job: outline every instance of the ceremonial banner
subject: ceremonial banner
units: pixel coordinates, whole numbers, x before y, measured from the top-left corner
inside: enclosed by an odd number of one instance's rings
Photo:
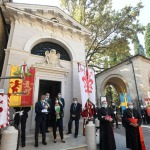
[[[10,106],[20,106],[21,104],[21,95],[17,94],[14,93],[17,93],[22,92],[22,80],[20,79],[10,79],[9,87],[10,99]],[[10,76],[14,76],[15,73],[20,71],[20,66],[16,66],[12,65],[10,69]]]
[[[10,96],[10,106],[14,107],[17,106],[30,106],[32,105],[33,95],[34,79],[35,72],[35,68],[32,68],[32,66],[29,70],[27,67],[27,65],[22,65],[21,67],[19,66],[11,66],[11,71],[10,75],[13,76],[15,75],[13,74],[19,74],[24,76],[24,77],[23,81],[22,79],[11,79],[10,82],[9,90]],[[17,93],[19,94],[16,94]]]
[[[9,122],[9,103],[8,96],[6,95],[0,95],[0,129],[5,127],[8,126]]]
[[[34,80],[35,72],[35,68],[31,68],[30,67],[29,72],[31,75],[32,76],[25,76],[25,80],[23,82],[22,87],[22,91],[26,92],[25,93],[25,94],[21,96],[21,106],[31,106],[33,103],[32,104],[33,100],[33,94]]]
[[[79,69],[78,67],[79,74],[80,88],[81,92],[82,106],[84,109],[87,100],[89,99],[94,105],[95,103],[95,77],[94,70],[90,68],[88,68],[80,64],[79,65]]]
[[[127,107],[127,103],[130,102],[131,102],[131,100],[130,95],[128,95],[125,93],[120,93],[120,99],[121,103],[122,111],[126,109]]]

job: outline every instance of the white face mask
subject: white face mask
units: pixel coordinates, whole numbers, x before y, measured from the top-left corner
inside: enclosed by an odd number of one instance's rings
[[[59,93],[58,97],[60,98],[61,96]]]
[[[133,105],[131,105],[130,104],[129,109],[133,109]]]
[[[107,104],[102,104],[102,107],[107,108]]]
[[[115,106],[114,102],[113,104],[112,102],[112,106]]]
[[[58,103],[58,100],[56,100],[55,103]]]

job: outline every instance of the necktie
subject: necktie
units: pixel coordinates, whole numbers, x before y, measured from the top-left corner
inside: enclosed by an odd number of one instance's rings
[[[76,110],[76,104],[74,104],[74,113]]]
[[[42,103],[43,108],[45,108],[45,104],[43,100]]]

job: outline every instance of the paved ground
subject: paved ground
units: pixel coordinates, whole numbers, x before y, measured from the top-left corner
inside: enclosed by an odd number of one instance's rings
[[[53,139],[52,134],[49,134],[48,138],[47,139],[47,143],[49,143],[45,146],[40,143],[42,142],[39,142],[39,147],[37,148],[34,147],[34,144],[33,137],[29,137],[32,138],[30,142],[25,145],[27,146],[23,148],[21,147],[20,146],[19,150],[50,150],[65,150],[71,148],[75,148],[77,145],[83,147],[86,145],[85,137],[80,134],[79,134],[78,138],[75,139],[73,136],[73,134],[71,135],[65,135],[65,139],[66,143],[61,143],[59,138],[57,143],[53,143]],[[116,150],[130,150],[126,148],[126,143],[125,137],[124,128],[119,128],[121,129],[114,129],[115,135],[116,144],[117,148]],[[143,130],[144,138],[145,139],[145,143],[147,150],[150,150],[150,137],[149,139],[150,131],[150,126],[142,126]],[[97,141],[97,149],[100,149],[98,148],[99,140],[99,135],[97,130],[96,143]]]

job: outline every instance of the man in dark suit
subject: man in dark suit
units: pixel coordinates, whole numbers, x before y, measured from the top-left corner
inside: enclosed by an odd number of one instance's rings
[[[30,111],[31,107],[14,107],[15,112],[14,113],[15,117],[14,115],[14,122],[15,128],[19,129],[18,128],[20,123],[21,125],[21,146],[24,147],[25,147],[26,136],[25,132],[26,128],[26,123],[28,116],[28,112]]]
[[[61,93],[58,93],[58,98],[60,102],[60,104],[61,102],[64,110],[65,104],[64,97],[63,99]]]
[[[118,121],[118,109],[114,102],[112,100],[111,102],[111,106],[110,107],[113,111],[114,116],[113,117],[113,121],[114,119],[113,123],[114,125],[114,120],[116,124],[116,128],[119,128]]]
[[[47,145],[46,140],[46,134],[45,127],[46,119],[46,115],[48,112],[48,110],[47,110],[49,106],[48,105],[48,104],[45,100],[45,95],[42,95],[41,98],[41,100],[37,102],[36,101],[35,108],[35,114],[36,112],[35,123],[36,123],[35,126],[35,147],[38,147],[38,135],[41,127],[42,137],[42,143],[43,145]]]
[[[73,103],[71,104],[70,111],[70,117],[68,125],[68,133],[66,134],[71,134],[71,131],[73,119],[75,122],[75,132],[74,137],[77,138],[78,134],[79,126],[79,122],[81,111],[81,104],[79,103],[78,102],[77,98],[73,98]]]

